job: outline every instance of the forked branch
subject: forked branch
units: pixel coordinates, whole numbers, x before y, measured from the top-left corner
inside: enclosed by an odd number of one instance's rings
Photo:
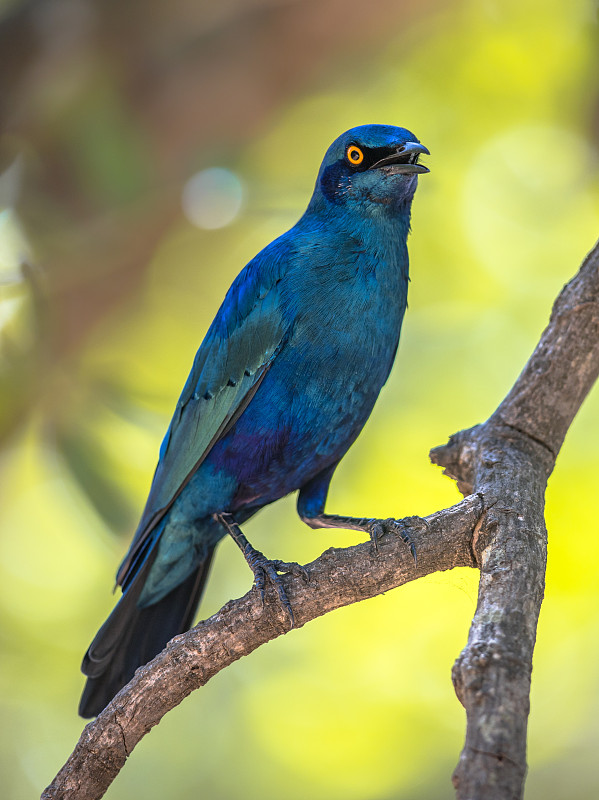
[[[467,497],[460,504],[423,518],[408,518],[404,522],[418,549],[417,565],[400,538],[388,534],[380,541],[378,554],[369,542],[345,549],[331,549],[307,566],[310,582],[288,575],[284,581],[298,627],[334,609],[371,597],[430,573],[459,566],[478,566],[481,571],[478,604],[466,647],[455,664],[453,675],[456,691],[467,712],[466,742],[453,778],[460,800],[502,800],[521,797],[526,767],[526,735],[532,655],[544,588],[546,553],[544,501],[545,485],[569,426],[599,372],[599,249],[597,245],[555,302],[551,319],[533,354],[511,391],[487,422],[451,437],[449,443],[430,452],[433,462],[442,465]],[[288,618],[274,598],[263,608],[254,589],[187,633],[174,638],[154,660],[140,670],[97,718],[86,726],[72,755],[42,796],[46,800],[68,798],[90,800],[101,798],[140,739],[173,707],[229,664],[288,631]]]

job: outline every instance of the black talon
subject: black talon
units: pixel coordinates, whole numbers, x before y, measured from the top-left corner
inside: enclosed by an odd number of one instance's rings
[[[401,538],[404,543],[409,546],[415,565],[417,564],[417,557],[416,550],[414,542],[412,538],[405,530],[403,525],[399,525],[397,532]]]
[[[261,600],[263,607],[265,602],[265,577],[266,573],[264,567],[264,563],[266,560],[263,554],[249,546],[243,549],[244,556],[254,575],[254,584],[260,593]]]
[[[403,520],[387,519],[386,523],[389,527],[391,531],[400,536],[402,540],[410,549],[415,565],[417,562],[417,557],[415,544],[412,538],[406,530],[406,522]]]
[[[368,532],[376,553],[378,553],[379,548],[378,545],[378,540],[384,532],[383,527],[379,521],[371,520],[368,528]]]
[[[310,575],[307,569],[303,566],[295,562],[287,562],[275,559],[271,561],[277,572],[288,573],[301,577],[306,583],[310,581]]]
[[[269,578],[276,588],[279,598],[280,603],[286,610],[290,620],[290,626],[292,629],[295,625],[294,615],[291,605],[284,588],[280,577],[277,571],[277,567],[274,566],[275,562],[264,559],[267,565],[265,568]]]
[[[295,621],[292,607],[282,582],[280,573],[300,574],[306,581],[308,572],[298,564],[276,560],[270,560],[251,546],[243,549],[246,560],[254,575],[254,584],[260,592],[262,604],[265,604],[265,588],[267,577],[276,589],[281,604],[287,612],[290,622],[291,628],[295,627]]]
[[[296,627],[292,607],[284,588],[279,572],[283,573],[300,574],[305,581],[309,581],[309,573],[305,568],[294,562],[286,562],[278,560],[270,560],[252,546],[244,535],[231,514],[227,513],[213,515],[223,525],[240,548],[248,564],[254,575],[254,584],[260,593],[261,601],[264,606],[265,600],[265,591],[266,577],[273,584],[277,591],[280,602],[288,614],[291,628]]]
[[[415,565],[417,562],[417,557],[415,544],[412,538],[405,530],[405,522],[390,518],[383,521],[372,520],[367,528],[372,542],[376,551],[378,552],[378,539],[385,533],[394,533],[400,536],[403,542],[409,546]]]

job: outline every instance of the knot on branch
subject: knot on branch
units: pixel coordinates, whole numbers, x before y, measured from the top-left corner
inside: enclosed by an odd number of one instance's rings
[[[565,284],[553,304],[550,317],[550,324],[555,322],[556,318],[565,310],[569,311],[583,304],[590,303],[599,304],[599,242],[598,240],[585,258],[578,273],[569,281]]]
[[[493,695],[508,692],[510,682],[516,683],[521,676],[526,675],[530,678],[531,668],[525,657],[520,657],[496,639],[470,641],[457,658],[452,668],[452,679],[456,694],[463,706],[467,708],[493,701]],[[489,684],[486,679],[490,669],[496,677],[498,666],[505,679],[505,686],[498,685],[495,679]],[[524,703],[528,704],[528,695]],[[528,715],[528,706],[525,711]]]
[[[456,694],[461,704],[466,708],[471,701],[482,692],[484,671],[492,656],[487,643],[478,643],[466,647],[457,658],[452,668],[452,680]]]
[[[458,698],[467,711],[466,743],[453,779],[459,798],[520,799],[525,773],[526,732],[533,650],[538,616],[543,596],[546,558],[546,532],[543,514],[546,482],[566,432],[599,371],[599,244],[555,304],[554,315],[536,350],[505,400],[485,423],[453,435],[447,444],[430,450],[430,460],[456,481],[461,492],[469,496],[456,505],[423,518],[413,517],[397,521],[400,536],[384,536],[376,553],[370,542],[343,549],[332,548],[309,565],[310,587],[292,576],[284,576],[300,625],[339,607],[376,595],[435,571],[477,564],[481,570],[478,601],[467,645],[454,664],[452,678]],[[276,622],[279,606],[261,605],[256,589],[225,605],[217,614],[175,639],[131,680],[93,722],[89,723],[72,755],[43,796],[43,800],[72,797],[78,800],[99,800],[139,740],[188,694],[237,659],[285,632]],[[401,534],[401,525],[418,546],[418,563],[412,559]]]
[[[472,428],[455,433],[450,438],[447,444],[433,448],[429,453],[429,457],[432,463],[445,468],[443,473],[456,481],[459,491],[465,496],[473,493],[475,468],[478,448],[477,433],[481,426],[477,425]]]

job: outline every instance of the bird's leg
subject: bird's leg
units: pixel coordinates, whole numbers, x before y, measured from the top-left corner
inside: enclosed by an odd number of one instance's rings
[[[308,525],[313,528],[337,528],[363,531],[368,533],[375,549],[378,550],[378,539],[386,533],[393,533],[399,536],[409,547],[415,562],[417,559],[415,545],[407,531],[405,522],[391,518],[386,519],[366,518],[359,518],[324,513],[324,506],[329,482],[332,475],[332,469],[327,472],[315,478],[301,489],[298,498],[297,507],[300,518]]]
[[[235,520],[232,514],[225,512],[214,514],[214,518],[227,530],[242,552],[254,575],[254,582],[260,593],[262,603],[265,603],[265,584],[267,577],[273,583],[276,589],[281,603],[289,617],[292,629],[295,623],[293,611],[281,580],[279,573],[289,573],[301,576],[305,581],[309,580],[309,575],[306,569],[297,563],[269,559],[251,545]]]
[[[337,528],[361,531],[368,533],[374,547],[378,552],[378,541],[385,533],[393,533],[399,536],[409,548],[416,564],[417,558],[414,541],[407,531],[405,521],[392,518],[383,519],[371,518],[357,518],[323,513],[314,517],[306,517],[300,515],[303,521],[312,528]]]

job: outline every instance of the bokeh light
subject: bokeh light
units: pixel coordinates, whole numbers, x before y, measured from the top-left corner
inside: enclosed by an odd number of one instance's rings
[[[460,499],[454,484],[428,463],[428,449],[489,415],[515,380],[547,321],[553,300],[599,235],[597,7],[593,0],[522,2],[370,3],[306,3],[190,4],[181,0],[118,7],[97,2],[30,4],[15,0],[0,7],[0,46],[7,135],[0,138],[0,176],[21,156],[19,174],[9,172],[10,192],[0,195],[0,441],[0,771],[5,795],[20,800],[39,794],[70,753],[83,727],[75,712],[83,681],[78,669],[85,647],[113,605],[112,581],[146,498],[160,442],[197,348],[231,281],[250,258],[297,220],[306,207],[323,154],[334,137],[353,125],[375,122],[405,125],[432,151],[412,209],[410,297],[396,365],[368,425],[334,476],[327,508],[340,513],[386,517],[429,513]],[[242,659],[190,697],[140,743],[106,796],[111,800],[177,798],[327,800],[427,800],[453,796],[449,779],[463,742],[465,719],[449,677],[476,605],[477,573],[455,569],[328,615]],[[526,800],[586,800],[599,794],[599,654],[597,497],[599,392],[593,391],[572,425],[548,488],[549,565],[533,673]],[[307,530],[289,497],[258,514],[245,531],[254,545],[275,558],[308,562],[330,546],[357,542],[357,533]],[[250,588],[251,574],[232,541],[219,546],[201,613],[205,617]]]
[[[182,202],[183,210],[187,218],[198,227],[210,230],[224,227],[230,224],[238,215],[241,209],[243,198],[243,191],[240,179],[232,171],[219,167],[213,167],[201,171],[192,176],[186,183],[183,189]]]

